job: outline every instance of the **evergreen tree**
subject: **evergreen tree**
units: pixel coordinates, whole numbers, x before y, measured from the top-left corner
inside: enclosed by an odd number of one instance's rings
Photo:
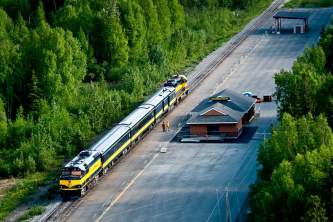
[[[36,164],[34,159],[29,155],[25,162],[25,168],[24,170],[28,173],[34,173],[36,170]]]
[[[41,95],[39,83],[37,78],[34,72],[32,74],[30,88],[30,92],[28,96],[29,100],[30,108],[29,110],[33,112],[38,112],[39,110],[39,105],[41,97]]]
[[[113,68],[122,67],[126,65],[128,61],[128,51],[129,53],[128,45],[128,41],[121,23],[119,17],[116,1],[112,1],[108,6],[108,7],[102,14],[103,23],[104,31],[103,35],[105,43],[105,48],[104,50],[105,54],[105,58],[111,66],[111,70]]]
[[[145,15],[146,27],[147,27],[146,38],[148,45],[151,46],[160,44],[162,39],[161,28],[160,24],[158,20],[158,16],[156,7],[153,2],[152,0],[141,0],[140,2],[141,6],[144,10]]]
[[[0,150],[6,144],[7,140],[8,129],[7,128],[7,118],[4,105],[0,97]]]
[[[172,27],[173,32],[176,32],[180,30],[185,24],[185,15],[184,10],[180,3],[179,4],[178,0],[169,0],[169,6],[171,14],[171,19]]]
[[[17,175],[23,175],[25,171],[24,168],[24,159],[23,154],[21,151],[19,157],[16,158],[13,163],[14,167],[14,174]]]
[[[126,31],[126,34],[128,38],[129,49],[130,51],[129,56],[130,54],[130,59],[134,59],[138,58],[142,54],[146,47],[144,43],[146,32],[145,20],[142,9],[139,4],[135,1],[123,1],[121,5],[121,10],[123,18],[123,24]]]
[[[171,34],[171,14],[168,3],[168,0],[154,0],[154,5],[156,6],[157,10],[159,23],[161,27],[161,30],[163,30],[162,34],[164,39],[168,40]]]
[[[319,197],[311,195],[308,199],[308,202],[309,208],[306,213],[304,219],[305,222],[328,222],[328,218],[326,216],[326,211],[324,207],[323,207]]]
[[[41,1],[39,1],[39,3],[38,7],[36,11],[36,14],[34,20],[34,24],[35,26],[39,25],[44,22],[45,24],[46,20],[44,8],[43,2]]]

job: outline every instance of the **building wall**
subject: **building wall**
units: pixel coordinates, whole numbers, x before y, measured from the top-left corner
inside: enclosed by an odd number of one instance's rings
[[[242,130],[242,123],[241,121],[236,124],[223,124],[219,125],[219,132],[225,134],[229,137],[237,137],[241,134]],[[207,125],[191,125],[190,128],[190,132],[191,136],[205,136],[208,134],[207,129]]]
[[[226,135],[226,137],[233,137],[237,138],[242,132],[242,121],[241,121],[236,124],[224,124],[220,125],[220,131],[221,133],[225,133]]]
[[[224,115],[222,113],[217,111],[213,109],[211,110],[210,110],[203,115],[208,116],[217,116]]]
[[[255,116],[255,105],[254,105],[249,109],[248,113],[245,114],[242,119],[243,124],[245,124],[249,123],[251,119]]]
[[[219,130],[221,133],[225,133],[238,132],[237,124],[222,124],[219,126]]]
[[[190,128],[190,133],[191,135],[206,136],[207,134],[207,126],[205,125],[191,125]]]

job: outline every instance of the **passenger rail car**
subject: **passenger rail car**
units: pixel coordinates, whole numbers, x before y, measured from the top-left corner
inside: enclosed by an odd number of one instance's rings
[[[100,176],[106,173],[109,168],[113,165],[118,158],[126,153],[132,147],[144,136],[146,132],[153,128],[160,119],[164,115],[185,96],[188,94],[188,82],[185,76],[181,75],[177,75],[168,80],[161,89],[114,127],[105,135],[87,149],[82,151],[71,161],[63,167],[60,178],[60,188],[62,196],[83,196],[89,188],[95,184]]]

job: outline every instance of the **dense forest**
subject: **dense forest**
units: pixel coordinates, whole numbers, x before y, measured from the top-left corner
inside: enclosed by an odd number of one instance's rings
[[[297,60],[294,64],[291,71],[282,71],[275,76],[276,92],[280,117],[280,123],[272,129],[272,137],[264,142],[259,150],[258,159],[260,166],[258,182],[252,188],[250,201],[253,221],[322,221],[333,221],[333,135],[332,131],[333,121],[333,24],[322,33],[321,40],[317,46],[308,49]]]
[[[302,7],[307,8],[324,7],[328,7],[333,5],[333,0],[291,0],[285,3],[284,7],[291,8]]]
[[[33,173],[59,169],[64,159],[69,159],[87,146],[95,136],[109,128],[127,114],[165,81],[167,77],[182,70],[199,59],[234,34],[256,14],[267,6],[271,0],[211,0],[199,1],[177,0],[68,0],[0,0],[0,168],[0,177],[23,176]]]

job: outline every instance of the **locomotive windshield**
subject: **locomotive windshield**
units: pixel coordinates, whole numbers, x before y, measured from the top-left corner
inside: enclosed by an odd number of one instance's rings
[[[80,179],[84,174],[84,172],[78,168],[63,168],[61,175],[61,178],[66,179]]]
[[[164,86],[168,86],[173,87],[177,86],[177,81],[173,79],[169,80],[164,84]]]

